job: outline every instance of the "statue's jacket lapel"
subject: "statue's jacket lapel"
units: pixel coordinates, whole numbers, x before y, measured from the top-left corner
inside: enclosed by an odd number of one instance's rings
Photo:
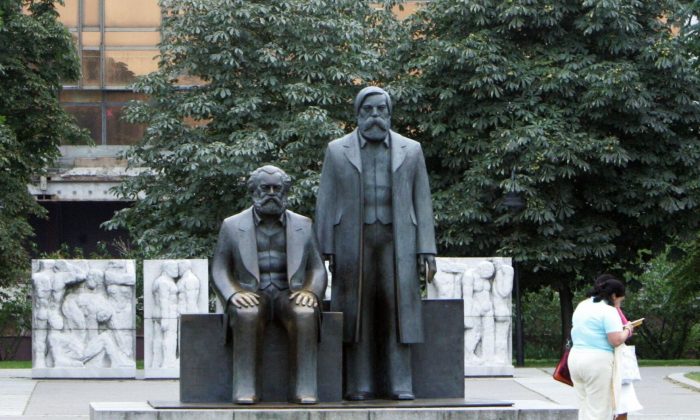
[[[303,275],[297,276],[298,272],[302,266],[305,250],[305,243],[311,232],[305,232],[304,226],[298,218],[294,216],[292,212],[286,210],[285,215],[286,219],[285,230],[287,273],[290,289],[297,290],[303,283]],[[238,250],[242,264],[245,269],[256,281],[254,289],[257,289],[260,279],[256,233],[252,207],[250,208],[242,218],[238,226]]]

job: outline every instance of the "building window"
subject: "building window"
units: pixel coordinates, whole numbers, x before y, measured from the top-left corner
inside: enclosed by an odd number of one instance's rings
[[[88,129],[94,142],[99,145],[123,145],[137,143],[143,135],[144,127],[120,120],[128,100],[139,98],[126,88],[138,77],[157,70],[158,44],[160,40],[161,11],[157,0],[65,0],[64,5],[56,5],[61,20],[73,35],[81,58],[82,78],[76,81],[65,81],[61,101],[66,110],[75,116],[80,126]]]

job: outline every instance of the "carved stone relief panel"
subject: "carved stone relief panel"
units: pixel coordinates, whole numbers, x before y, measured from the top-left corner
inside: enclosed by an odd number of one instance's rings
[[[179,378],[179,318],[181,314],[192,313],[208,313],[208,263],[206,259],[173,259],[169,260],[144,260],[144,360],[145,378]]]
[[[131,260],[61,260],[43,259],[32,261],[33,317],[32,345],[33,357],[32,377],[65,377],[69,378],[118,377],[135,377],[135,262]]]
[[[493,257],[489,258],[437,258],[437,272],[433,282],[427,286],[428,299],[464,299],[465,376],[483,376],[488,375],[501,376],[513,374],[511,329],[512,325],[512,293],[514,272],[510,258]]]

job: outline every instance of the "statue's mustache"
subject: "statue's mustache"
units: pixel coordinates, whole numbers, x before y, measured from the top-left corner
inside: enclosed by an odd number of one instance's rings
[[[368,119],[366,123],[366,129],[370,129],[375,127],[386,130],[387,128],[387,123],[384,119],[380,118],[371,118],[373,119]]]
[[[282,205],[282,200],[275,196],[267,196],[260,200],[260,204],[266,204],[271,201],[279,205]]]
[[[271,203],[272,203],[278,208],[283,208],[285,205],[284,200],[283,200],[276,196],[266,196],[254,201],[257,207],[263,207]]]

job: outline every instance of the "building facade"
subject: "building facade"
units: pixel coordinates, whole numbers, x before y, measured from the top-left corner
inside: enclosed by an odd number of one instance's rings
[[[93,251],[98,241],[109,243],[124,236],[123,232],[109,232],[99,228],[102,223],[112,218],[114,212],[129,205],[114,195],[110,190],[132,174],[119,154],[141,139],[146,127],[128,123],[122,119],[125,107],[130,100],[144,99],[127,88],[136,78],[157,70],[158,44],[160,40],[161,11],[157,0],[64,0],[64,5],[57,5],[60,18],[72,35],[80,56],[82,71],[81,80],[65,81],[60,98],[63,107],[76,118],[79,125],[89,131],[94,145],[62,144],[61,149],[62,157],[46,176],[38,179],[29,187],[30,191],[49,212],[48,220],[33,220],[39,252],[53,252],[63,245],[82,248],[86,253]],[[403,10],[396,9],[397,15],[402,18],[414,12],[424,0],[405,3]]]

